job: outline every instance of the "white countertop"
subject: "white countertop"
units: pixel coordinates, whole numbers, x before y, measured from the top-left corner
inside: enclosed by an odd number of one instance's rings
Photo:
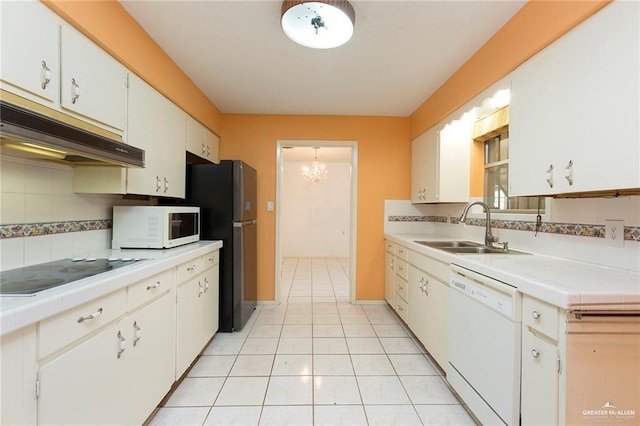
[[[0,336],[4,335],[52,316],[127,286],[138,281],[148,278],[162,271],[178,265],[192,258],[222,247],[222,241],[201,241],[165,250],[145,249],[105,250],[88,253],[94,258],[126,257],[148,259],[130,265],[56,287],[40,292],[33,296],[0,296]]]
[[[637,305],[611,306],[617,309],[640,309],[640,273],[632,271],[601,266],[538,254],[454,254],[415,243],[414,241],[424,241],[455,240],[454,238],[433,234],[386,234],[385,237],[412,250],[435,258],[445,262],[455,264],[514,286],[522,293],[529,295],[564,309],[576,304],[600,303],[604,304],[633,303]]]

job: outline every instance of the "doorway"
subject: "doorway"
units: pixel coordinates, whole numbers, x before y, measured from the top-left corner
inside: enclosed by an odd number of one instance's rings
[[[293,273],[300,274],[315,272],[316,276],[323,273],[317,266],[325,264],[329,282],[336,271],[331,269],[342,267],[349,284],[332,286],[335,291],[333,300],[326,294],[299,294],[291,300],[298,301],[355,302],[356,225],[357,175],[357,141],[309,141],[287,140],[277,142],[276,181],[276,232],[275,299],[278,303],[287,302]],[[303,166],[310,167],[315,159],[327,170],[326,181],[314,182],[306,181],[302,172]]]

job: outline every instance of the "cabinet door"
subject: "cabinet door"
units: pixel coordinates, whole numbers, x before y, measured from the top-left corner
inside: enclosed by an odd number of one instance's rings
[[[185,143],[185,134],[186,118],[187,114],[163,96],[163,125],[161,128],[162,132],[160,142],[162,144],[161,153],[162,156],[159,165],[159,170],[162,176],[162,195],[168,197],[185,198],[186,172]]]
[[[427,349],[429,348],[428,323],[429,321],[429,298],[427,290],[428,277],[425,273],[410,265],[409,270],[408,284],[409,288],[409,308],[408,323],[409,327],[416,336]]]
[[[205,127],[202,125],[191,116],[187,115],[186,120],[186,150],[191,153],[203,158],[206,158],[206,150]]]
[[[0,389],[3,389],[0,393],[0,425],[27,425],[36,424],[37,414],[35,387],[38,366],[36,360],[36,326],[33,325],[2,336],[0,354]]]
[[[522,339],[521,415],[521,425],[551,425],[558,424],[558,373],[557,369],[558,347],[536,336],[528,327],[524,327]]]
[[[175,304],[174,293],[171,291],[140,310],[129,315],[121,328],[126,335],[127,341],[131,342],[125,354],[127,363],[127,381],[126,391],[130,395],[127,399],[128,424],[143,424],[146,419],[171,388],[175,378]]]
[[[424,203],[435,198],[436,186],[437,161],[438,149],[438,129],[435,125],[412,141],[412,185],[411,198],[413,203]]]
[[[429,352],[442,368],[446,370],[448,361],[447,351],[448,343],[448,320],[449,288],[446,284],[435,278],[430,277],[426,288],[428,301],[427,314],[427,329],[428,347],[426,346]]]
[[[0,8],[1,23],[0,27],[1,49],[1,58],[0,77],[3,82],[3,88],[20,95],[26,92],[35,96],[46,105],[55,103],[58,97],[59,71],[59,28],[60,20],[50,9],[39,2],[33,1],[23,2],[3,2]]]
[[[126,115],[126,87],[127,71],[125,67],[74,29],[64,24],[61,29],[61,107],[121,131],[125,129]]]
[[[391,253],[385,250],[385,300],[394,308],[395,298],[395,256]]]
[[[428,201],[437,202],[468,202],[470,190],[470,156],[472,140],[472,130],[473,126],[468,119],[460,119],[449,123],[440,130],[436,166],[437,174],[435,192],[431,191]]]
[[[519,196],[636,188],[640,186],[640,128],[637,123],[640,112],[640,40],[638,33],[640,6],[639,2],[613,2],[519,67],[513,74],[510,113],[509,176],[510,196]],[[547,181],[547,170],[552,167],[553,188]]]
[[[177,321],[176,342],[177,346],[176,357],[176,380],[180,377],[203,348],[206,343],[203,333],[205,317],[203,298],[204,292],[203,276],[202,275],[177,288]]]
[[[203,339],[205,343],[209,341],[218,330],[219,314],[219,265],[215,265],[214,267],[207,270],[203,275],[204,293],[202,297],[203,311],[204,318],[203,325]]]
[[[126,411],[127,379],[124,364],[132,343],[125,336],[120,323],[116,323],[55,359],[41,367],[39,372],[40,388],[40,396],[38,402],[39,424],[79,425],[98,424],[126,424]],[[124,352],[120,352],[122,347],[126,348]]]
[[[205,128],[205,139],[206,149],[207,153],[206,158],[210,161],[214,163],[220,163],[219,154],[219,139],[217,135]]]

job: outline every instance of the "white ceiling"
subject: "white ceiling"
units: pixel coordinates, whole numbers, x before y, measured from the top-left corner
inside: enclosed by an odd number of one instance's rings
[[[524,5],[525,0],[507,0],[435,1],[423,0],[351,1],[356,13],[354,38],[341,47],[329,50],[319,50],[302,47],[288,39],[280,27],[281,0],[184,0],[160,1],[119,0],[125,8],[203,92],[223,113],[409,116],[456,70]]]

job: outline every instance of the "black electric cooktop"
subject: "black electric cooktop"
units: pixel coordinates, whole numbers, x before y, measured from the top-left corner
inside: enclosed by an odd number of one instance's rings
[[[117,258],[82,258],[66,259],[8,270],[0,272],[0,295],[7,296],[31,296],[41,291],[45,290],[122,267],[128,266],[143,260],[136,258]]]

